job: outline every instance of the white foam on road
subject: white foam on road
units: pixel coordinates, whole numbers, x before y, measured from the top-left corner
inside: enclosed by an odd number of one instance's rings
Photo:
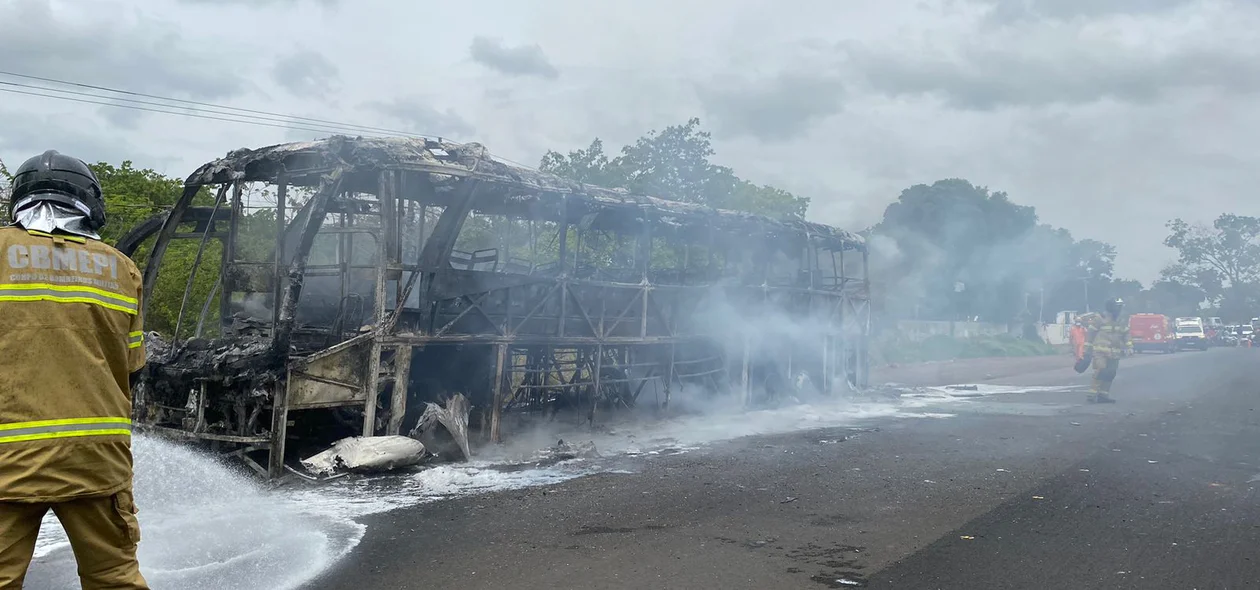
[[[638,423],[626,428],[597,434],[575,432],[572,441],[593,440],[604,459],[575,459],[541,467],[525,461],[486,457],[472,463],[438,466],[420,471],[373,477],[353,476],[319,484],[303,484],[269,491],[206,456],[183,447],[142,436],[135,437],[136,491],[143,537],[139,554],[143,570],[154,589],[173,588],[192,590],[290,590],[310,581],[356,547],[366,530],[361,521],[365,516],[452,498],[556,484],[592,474],[609,473],[617,458],[640,457],[635,461],[692,451],[710,444],[741,437],[856,426],[877,418],[945,419],[954,415],[939,409],[980,396],[1070,389],[979,385],[975,391],[960,391],[944,387],[905,390],[900,398],[798,405],[754,411],[731,410]],[[51,516],[37,543],[40,558],[69,562],[64,533]],[[31,578],[28,588],[56,588]]]
[[[480,494],[556,484],[580,477],[608,471],[595,464],[582,461],[567,461],[548,467],[508,466],[486,462],[438,466],[415,473],[368,477],[345,478],[288,492],[288,497],[309,512],[343,518],[352,519],[441,500]]]
[[[1078,385],[1060,386],[1025,386],[982,384],[959,384],[943,386],[906,388],[900,397],[905,400],[920,400],[939,401],[943,402],[993,396],[1032,393],[1062,393],[1078,391],[1082,388]],[[903,386],[889,383],[886,387],[899,388]]]
[[[366,528],[353,520],[306,509],[288,497],[261,489],[257,483],[230,470],[211,457],[171,443],[139,435],[132,440],[136,467],[134,487],[142,534],[138,557],[144,574],[154,589],[219,590],[273,589],[286,590],[299,587],[348,553],[361,540]],[[27,588],[62,588],[74,576],[64,531],[50,513],[37,541],[37,554],[58,567],[35,568],[27,581]]]

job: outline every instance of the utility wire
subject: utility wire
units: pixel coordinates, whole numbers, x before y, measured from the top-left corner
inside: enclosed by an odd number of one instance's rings
[[[150,102],[13,82],[0,81],[1,85],[73,95],[65,96],[8,88],[0,88],[0,92],[4,92],[143,111],[246,124],[257,126],[320,133],[363,135],[364,131],[381,132],[389,135],[442,140],[441,136],[403,131],[394,129],[345,123],[320,119],[161,96],[50,78],[22,74],[0,70],[0,75],[153,99],[182,104],[167,104]],[[490,153],[493,158],[530,170],[536,168]],[[137,105],[144,105],[183,110],[179,111],[155,109]],[[190,105],[220,109],[216,111],[180,105]],[[104,99],[99,101],[74,96]]]
[[[325,124],[340,128],[355,128],[386,133],[394,135],[404,135],[439,139],[439,136],[407,132],[385,128],[358,125],[326,120],[230,106],[154,95],[100,86],[9,72],[0,70],[0,75],[15,77],[120,94],[213,108],[254,114],[281,117],[294,120]],[[104,98],[97,95],[88,95],[97,97]]]
[[[49,94],[6,88],[0,88],[0,92],[5,92],[24,95],[57,99],[75,102],[108,106],[151,112],[185,116],[197,118],[254,125],[258,126],[325,133],[346,133],[346,130],[330,129],[325,129],[268,123],[229,117],[219,117],[202,114],[157,109],[105,101],[97,101],[74,97]],[[180,108],[174,106],[170,108]]]
[[[175,105],[165,103],[122,98],[105,97],[98,94],[57,89],[41,86],[17,83],[0,80],[1,85],[66,94],[71,95],[110,100],[119,103],[125,103],[182,109],[188,111],[241,118],[292,124],[296,122],[290,118],[276,118],[217,111],[204,109],[199,107]],[[423,137],[417,135],[399,131],[398,134],[414,137]],[[349,129],[328,127],[329,129],[344,132]],[[176,114],[184,114],[180,112]]]

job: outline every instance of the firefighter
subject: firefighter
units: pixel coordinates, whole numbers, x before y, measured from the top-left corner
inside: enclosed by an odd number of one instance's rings
[[[132,493],[131,385],[145,361],[140,315],[141,278],[133,261],[101,241],[98,232],[107,222],[100,183],[85,162],[50,150],[23,163],[13,174],[9,213],[12,225],[0,229],[0,357],[5,363],[0,375],[0,589],[21,588],[43,518],[50,509],[63,525],[76,560],[82,589],[148,589],[135,557],[140,535]]]
[[[1081,360],[1084,356],[1084,349],[1087,332],[1079,317],[1074,321],[1070,331],[1070,340],[1076,360]]]
[[[1095,315],[1089,319],[1087,340],[1084,349],[1085,354],[1091,357],[1094,373],[1092,391],[1087,400],[1092,403],[1114,403],[1114,399],[1108,395],[1118,369],[1120,359],[1132,354],[1133,344],[1127,323],[1121,317],[1124,304],[1122,299],[1117,298],[1108,302],[1104,313]]]

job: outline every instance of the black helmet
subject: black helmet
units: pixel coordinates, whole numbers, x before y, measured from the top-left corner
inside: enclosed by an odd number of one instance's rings
[[[13,175],[9,209],[10,220],[14,218],[14,211],[29,203],[40,201],[51,201],[78,209],[88,214],[89,229],[96,231],[106,224],[105,207],[101,187],[91,168],[82,160],[61,154],[54,150],[49,150],[40,155],[30,158],[20,165]]]
[[[1107,302],[1106,307],[1107,311],[1108,311],[1114,315],[1118,315],[1122,309],[1124,305],[1124,301],[1120,298],[1117,297]]]

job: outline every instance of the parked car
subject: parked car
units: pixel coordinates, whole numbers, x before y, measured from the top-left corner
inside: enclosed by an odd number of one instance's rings
[[[1235,345],[1245,345],[1254,344],[1255,335],[1255,331],[1253,327],[1249,325],[1240,325],[1235,332]]]

